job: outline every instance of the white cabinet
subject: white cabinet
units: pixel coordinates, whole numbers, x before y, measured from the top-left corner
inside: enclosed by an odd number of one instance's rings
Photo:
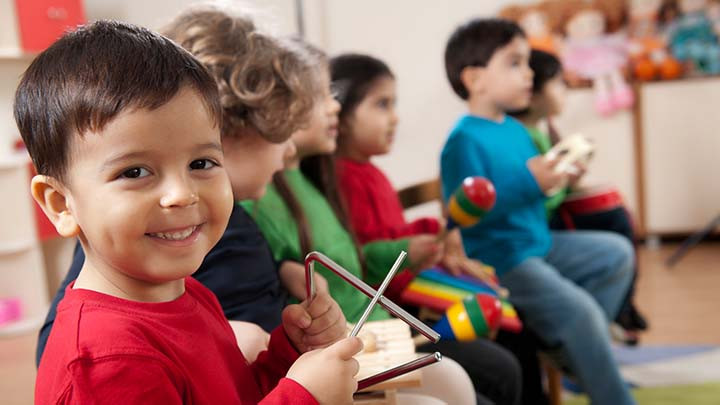
[[[574,89],[568,92],[563,114],[555,120],[555,124],[561,135],[565,136],[580,132],[594,141],[596,148],[593,158],[588,168],[588,172],[581,183],[585,186],[601,185],[612,185],[620,191],[629,210],[638,217],[641,209],[639,199],[635,164],[636,160],[636,154],[632,111],[621,111],[609,117],[601,117],[594,109],[594,92],[590,89]]]
[[[720,213],[720,183],[717,179],[720,167],[720,78],[703,78],[669,82],[653,83],[642,86],[640,115],[642,131],[644,186],[646,206],[646,231],[651,234],[686,233],[700,229]]]
[[[13,156],[0,160],[0,185],[4,206],[0,213],[0,286],[0,299],[14,298],[20,300],[21,319],[16,321],[0,324],[0,336],[10,334],[21,333],[36,329],[42,322],[46,314],[48,302],[45,270],[41,248],[36,235],[36,225],[29,187],[28,157],[24,156],[17,157]]]

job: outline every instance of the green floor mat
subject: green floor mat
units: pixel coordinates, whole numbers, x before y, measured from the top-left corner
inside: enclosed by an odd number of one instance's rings
[[[676,405],[680,404],[697,405],[720,405],[720,383],[712,383],[699,385],[644,388],[633,390],[633,393],[637,401],[638,405]],[[563,401],[563,405],[588,405],[589,401],[585,395],[574,396]]]

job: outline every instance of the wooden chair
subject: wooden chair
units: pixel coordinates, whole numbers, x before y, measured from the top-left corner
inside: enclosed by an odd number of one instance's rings
[[[398,191],[398,195],[402,205],[406,209],[426,203],[436,201],[442,202],[441,187],[441,183],[439,179],[433,179],[406,187]],[[552,405],[562,405],[562,372],[551,363],[541,358],[546,378],[546,386],[550,403]]]

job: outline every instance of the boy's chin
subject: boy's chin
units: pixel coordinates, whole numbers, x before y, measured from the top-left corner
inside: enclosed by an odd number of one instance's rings
[[[517,100],[517,101],[510,103],[504,107],[504,111],[507,112],[519,111],[524,110],[530,107],[530,100],[524,101],[526,100]]]

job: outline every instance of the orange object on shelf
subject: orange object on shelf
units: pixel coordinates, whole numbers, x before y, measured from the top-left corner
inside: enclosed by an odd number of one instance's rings
[[[662,79],[667,80],[676,79],[682,76],[683,72],[683,68],[682,64],[678,61],[674,59],[668,58],[661,64],[660,69],[660,75]]]

